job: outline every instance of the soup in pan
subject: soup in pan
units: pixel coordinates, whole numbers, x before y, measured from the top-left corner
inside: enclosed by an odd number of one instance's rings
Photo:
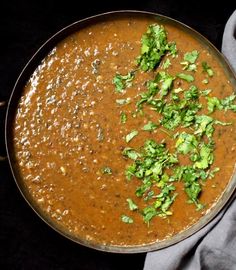
[[[222,67],[204,45],[187,33],[173,25],[145,18],[131,17],[129,18],[116,18],[85,27],[64,39],[43,59],[26,84],[17,109],[14,126],[14,147],[19,171],[25,186],[33,199],[42,211],[69,234],[92,243],[113,246],[139,246],[162,241],[182,232],[196,223],[213,208],[223,193],[232,176],[235,164],[236,152],[236,97]]]

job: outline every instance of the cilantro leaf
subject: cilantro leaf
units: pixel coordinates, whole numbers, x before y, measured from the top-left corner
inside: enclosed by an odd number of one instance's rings
[[[214,97],[206,97],[207,99],[207,104],[209,113],[213,113],[215,110],[216,109],[221,109],[224,107],[221,104],[220,100],[218,98]]]
[[[161,98],[166,95],[167,95],[169,90],[171,89],[173,81],[174,81],[174,77],[173,77],[169,74],[163,71],[157,73],[155,81],[160,82],[161,84],[159,88],[160,88],[160,94]]]
[[[176,147],[178,152],[184,154],[186,154],[195,150],[198,145],[198,142],[195,136],[191,134],[185,133],[187,132],[182,132],[178,137],[178,138],[176,142]]]
[[[199,98],[199,94],[198,89],[196,86],[192,85],[189,89],[189,90],[184,93],[184,96],[186,100],[190,100],[193,99],[191,100],[197,99]]]
[[[132,85],[132,79],[133,81],[135,74],[134,76],[134,72],[130,72],[126,75],[122,75],[118,73],[117,73],[113,79],[113,84],[115,84],[116,90],[116,92],[122,93],[125,88],[133,86]]]
[[[192,75],[183,73],[178,73],[177,76],[179,78],[188,82],[189,82],[189,83],[194,81],[194,77]]]
[[[201,93],[202,96],[206,96],[213,90],[209,89],[205,89],[207,90],[202,90]]]
[[[196,116],[195,117],[195,125],[196,129],[194,133],[195,134],[199,135],[201,138],[205,133],[207,137],[210,138],[212,137],[214,131],[213,122],[213,118],[209,116],[205,115],[198,115]]]
[[[207,73],[209,77],[211,77],[215,74],[214,73],[212,69],[208,64],[208,63],[204,61],[205,62],[202,62],[203,73],[204,72],[206,72]]]
[[[163,62],[162,67],[164,69],[168,69],[170,67],[171,63],[169,58],[168,58]]]
[[[105,174],[110,174],[111,176],[112,172],[112,169],[111,168],[106,166],[107,167],[103,167],[102,169],[102,173]]]
[[[185,53],[184,57],[184,61],[181,62],[181,65],[185,66],[183,68],[183,70],[193,71],[196,71],[197,67],[195,63],[195,62],[197,59],[199,55],[199,52],[197,50],[193,50],[195,51]]]
[[[125,105],[130,103],[131,101],[131,99],[129,98],[125,98],[127,99],[116,99],[116,103],[119,105]]]
[[[209,80],[207,79],[203,79],[202,82],[204,84],[208,84],[209,82]]]
[[[121,112],[120,117],[120,122],[123,124],[125,124],[127,120],[127,114],[123,112]]]
[[[212,145],[207,144],[203,143],[201,146],[199,160],[194,163],[194,168],[202,169],[206,169],[207,168],[212,164],[214,159],[213,154],[213,149]]]
[[[149,223],[151,219],[157,215],[157,211],[154,206],[147,206],[147,207],[143,209],[143,218],[145,223]]]
[[[187,61],[192,64],[195,63],[199,55],[199,52],[196,50],[191,51],[193,52],[189,52],[185,53],[184,58],[185,61]]]
[[[202,189],[200,184],[198,180],[199,179],[199,175],[195,169],[191,166],[184,166],[186,167],[182,167],[182,179],[183,177],[185,191],[188,196],[190,200],[190,202],[195,203],[197,207],[197,209],[201,209],[202,207],[203,206],[199,203],[198,198],[200,194]]]
[[[176,57],[177,55],[177,51],[178,53],[177,49],[176,44],[175,42],[171,42],[167,45],[168,53],[169,54],[173,56],[171,57]]]
[[[121,221],[128,224],[132,224],[134,222],[132,218],[126,215],[121,215]]]
[[[177,52],[176,45],[175,43],[167,43],[167,34],[163,26],[157,24],[153,24],[148,26],[148,28],[146,33],[142,35],[141,44],[142,44],[141,49],[140,56],[137,57],[136,61],[141,70],[146,71],[155,69],[160,63],[163,56],[168,52],[173,56],[176,56]]]
[[[126,201],[128,202],[129,209],[132,211],[139,209],[138,208],[138,206],[134,203],[132,199],[128,198]]]
[[[138,135],[138,131],[136,130],[131,131],[129,134],[126,135],[125,139],[127,143],[131,141],[134,137]]]
[[[236,99],[236,95],[234,94],[231,95],[227,97],[222,100],[221,99],[221,104],[223,107],[223,109],[228,110],[233,110],[231,111],[236,112],[236,104],[233,104],[233,103]]]
[[[129,147],[128,147],[124,149],[122,153],[123,155],[133,160],[136,160],[139,156],[140,158],[140,154],[133,149]]]
[[[150,121],[145,125],[143,126],[143,130],[146,131],[152,131],[154,130],[159,126],[151,121]]]

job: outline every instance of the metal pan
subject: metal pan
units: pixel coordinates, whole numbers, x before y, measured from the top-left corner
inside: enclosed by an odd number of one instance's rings
[[[77,238],[75,235],[69,233],[62,227],[57,224],[40,209],[25,186],[23,180],[20,176],[17,166],[15,154],[13,146],[13,125],[16,112],[16,109],[24,87],[30,76],[42,60],[51,50],[59,42],[72,33],[85,27],[108,19],[112,19],[115,17],[125,17],[127,18],[138,17],[155,19],[159,23],[166,23],[171,24],[192,36],[207,48],[222,66],[229,81],[236,87],[236,80],[234,74],[226,60],[222,55],[210,42],[197,32],[189,27],[179,22],[168,17],[152,13],[139,11],[115,11],[90,17],[71,24],[55,34],[46,42],[45,42],[33,56],[23,70],[17,80],[8,103],[6,118],[5,135],[7,154],[12,173],[19,190],[25,199],[38,216],[59,233],[73,241],[88,247],[109,252],[122,253],[135,253],[146,252],[163,248],[174,244],[190,236],[198,231],[211,221],[222,209],[230,199],[236,187],[236,174],[234,174],[218,202],[212,210],[203,217],[197,223],[186,230],[166,240],[142,246],[113,246],[101,244],[94,244],[82,239]]]

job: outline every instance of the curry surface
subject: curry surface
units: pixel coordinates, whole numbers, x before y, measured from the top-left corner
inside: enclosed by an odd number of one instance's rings
[[[131,130],[138,129],[140,134],[129,143],[130,147],[139,148],[149,137],[159,142],[164,138],[170,151],[174,149],[173,143],[164,132],[158,129],[152,133],[142,131],[141,127],[150,120],[157,121],[156,113],[146,108],[146,117],[131,117],[140,93],[146,91],[143,82],[154,78],[155,72],[140,73],[130,88],[122,95],[115,93],[112,80],[117,71],[123,75],[135,68],[134,59],[140,54],[140,40],[148,25],[155,22],[145,19],[129,18],[102,22],[80,30],[59,43],[41,63],[32,75],[25,88],[18,107],[14,125],[14,144],[17,162],[21,176],[28,191],[39,206],[47,215],[71,234],[76,237],[100,244],[121,246],[140,245],[157,242],[177,234],[198,221],[218,200],[229,181],[234,170],[236,139],[235,115],[230,112],[217,112],[213,114],[220,121],[232,122],[231,127],[217,126],[214,135],[216,145],[214,166],[222,168],[213,179],[206,181],[200,200],[207,206],[202,210],[197,212],[194,205],[186,203],[187,197],[183,189],[183,184],[177,183],[178,196],[171,207],[174,215],[165,219],[157,217],[152,220],[149,226],[143,222],[142,216],[135,212],[129,213],[126,198],[132,198],[137,201],[135,191],[139,183],[137,179],[127,182],[124,173],[130,161],[121,156],[122,151],[126,145],[124,138]],[[213,68],[215,74],[206,87],[201,81],[206,77],[200,72],[196,72],[194,84],[201,89],[211,88],[214,96],[222,98],[233,93],[232,87],[224,73],[223,69],[202,45],[189,35],[170,25],[164,25],[168,33],[168,41],[176,41],[179,54],[177,58],[171,60],[172,64],[168,72],[173,75],[183,70],[179,63],[186,51],[198,50],[200,54],[198,62],[205,61]],[[127,213],[135,220],[132,225],[121,222],[120,216]],[[123,106],[116,105],[116,99],[131,97],[131,103]],[[127,124],[120,124],[120,113],[123,111],[128,114]],[[112,168],[112,175],[103,175],[100,170],[105,166]],[[186,86],[182,80],[182,88]],[[139,204],[146,204],[140,200]]]

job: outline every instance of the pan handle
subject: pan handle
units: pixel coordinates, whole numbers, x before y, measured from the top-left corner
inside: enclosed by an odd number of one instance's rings
[[[7,103],[6,101],[0,101],[0,108],[6,107]],[[7,158],[7,156],[5,155],[0,155],[0,162],[3,161],[5,161]]]

